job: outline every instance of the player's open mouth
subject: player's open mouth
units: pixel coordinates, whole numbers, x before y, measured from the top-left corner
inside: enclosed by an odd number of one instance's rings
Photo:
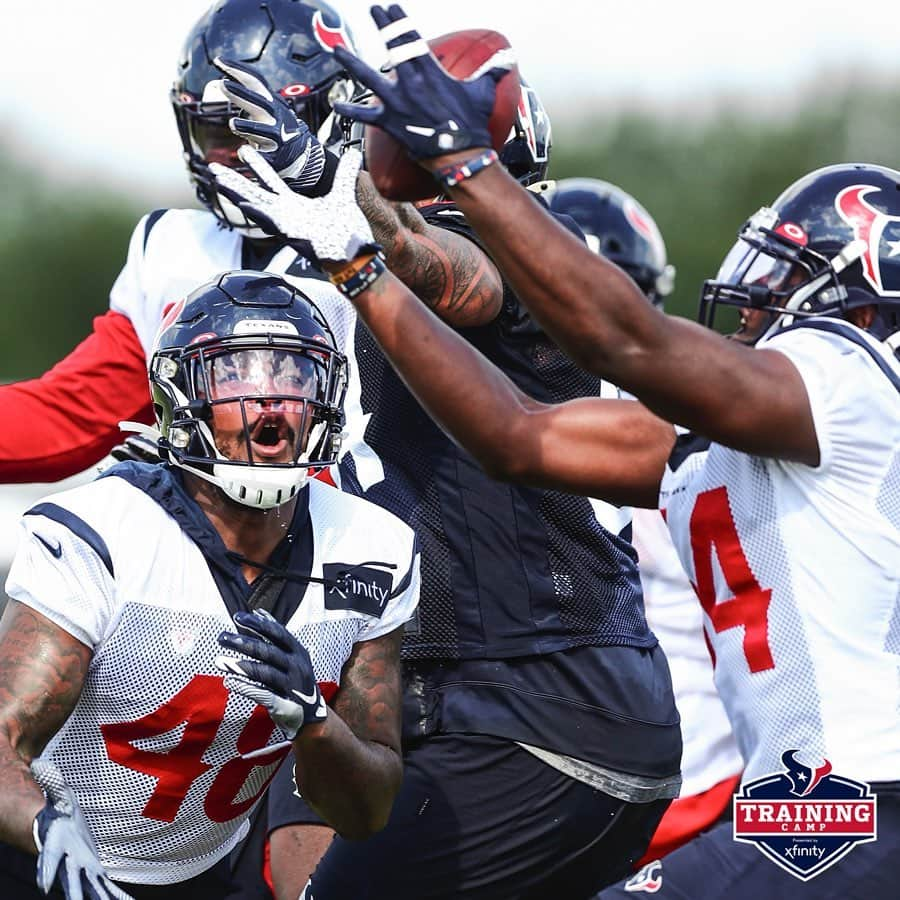
[[[283,415],[279,414],[260,416],[251,430],[251,444],[254,456],[264,457],[270,459],[284,455],[294,444],[294,431],[287,423]]]

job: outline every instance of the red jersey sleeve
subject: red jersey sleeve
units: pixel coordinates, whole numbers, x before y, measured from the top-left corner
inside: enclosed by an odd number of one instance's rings
[[[130,320],[120,313],[111,311],[94,319],[93,333],[47,373],[36,379],[0,386],[0,473],[0,483],[56,481],[82,471],[103,458],[122,437],[117,422],[124,420],[135,420],[150,424],[154,421],[143,349]]]

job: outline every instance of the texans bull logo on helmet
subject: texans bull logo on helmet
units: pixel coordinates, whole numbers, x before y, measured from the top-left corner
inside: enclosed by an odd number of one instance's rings
[[[323,13],[320,9],[314,15],[312,21],[314,35],[323,48],[332,53],[337,46],[353,51],[353,46],[341,19],[337,16],[337,25],[328,25],[324,18]]]
[[[900,296],[900,283],[885,284],[880,264],[882,256],[888,258],[900,255],[900,217],[887,215],[865,199],[867,195],[881,193],[881,189],[870,185],[861,184],[847,187],[840,191],[835,198],[835,208],[843,220],[853,229],[855,238],[864,242],[868,248],[861,259],[865,280],[880,294],[890,296]]]

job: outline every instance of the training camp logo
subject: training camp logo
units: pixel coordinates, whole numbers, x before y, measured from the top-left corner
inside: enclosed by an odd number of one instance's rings
[[[734,840],[754,844],[775,863],[801,881],[809,881],[843,858],[858,844],[876,840],[876,798],[867,784],[832,774],[831,764],[826,760],[815,769],[796,760],[797,750],[788,750],[781,757],[786,771],[765,776],[743,785],[734,799]]]

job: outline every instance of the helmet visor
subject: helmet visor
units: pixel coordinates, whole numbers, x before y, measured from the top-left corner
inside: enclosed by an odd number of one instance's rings
[[[798,271],[806,275],[805,270],[796,262],[769,253],[765,250],[740,238],[727,255],[721,266],[716,280],[721,284],[733,286],[761,287],[773,292],[779,292],[796,283]]]
[[[202,384],[198,386],[198,395],[208,400],[211,412],[210,424],[217,448],[224,457],[233,461],[273,465],[292,465],[301,460],[327,390],[328,373],[325,359],[310,351],[297,351],[272,348],[252,348],[217,355],[204,360]]]

